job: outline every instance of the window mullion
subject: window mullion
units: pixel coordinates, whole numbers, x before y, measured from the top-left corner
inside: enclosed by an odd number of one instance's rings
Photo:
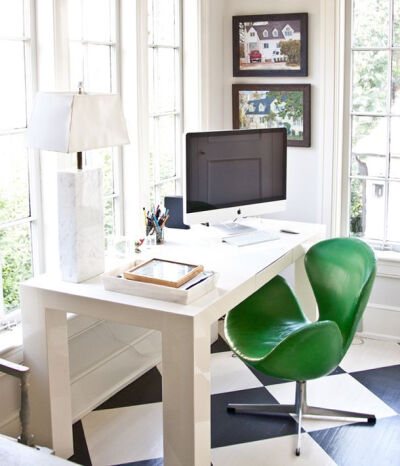
[[[387,118],[387,127],[386,156],[387,154],[386,165],[385,190],[384,207],[384,234],[383,245],[385,249],[388,239],[388,218],[389,194],[390,164],[390,151],[391,129],[391,119],[389,115]],[[389,4],[388,39],[388,78],[387,101],[387,114],[391,115],[391,100],[392,78],[392,69],[393,47],[393,0],[390,0]]]

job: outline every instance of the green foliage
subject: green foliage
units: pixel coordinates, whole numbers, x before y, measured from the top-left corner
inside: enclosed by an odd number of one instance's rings
[[[362,236],[364,231],[363,220],[363,193],[365,189],[365,180],[359,179],[353,179],[351,185],[350,217],[350,232],[352,236]]]
[[[288,92],[280,91],[272,91],[268,93],[268,97],[274,99],[279,109],[277,113],[278,116],[283,119],[296,119],[303,118],[303,96],[302,92],[298,91],[292,91]]]
[[[6,312],[16,309],[19,305],[19,283],[27,279],[31,276],[32,270],[30,243],[30,230],[28,225],[21,225],[0,230],[0,260],[2,271],[2,277],[4,308]],[[10,200],[0,192],[0,209],[2,218],[18,218],[18,215],[21,210],[21,204],[26,202],[21,190],[19,194]]]
[[[296,65],[300,65],[301,48],[301,44],[300,40],[289,40],[285,41],[280,41],[279,45],[281,53],[287,57],[287,63],[294,66]]]

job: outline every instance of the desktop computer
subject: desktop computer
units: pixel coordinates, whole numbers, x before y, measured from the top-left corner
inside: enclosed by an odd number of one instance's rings
[[[262,215],[284,210],[286,205],[287,136],[285,128],[270,128],[268,129],[221,131],[187,133],[186,138],[186,183],[184,191],[184,223],[189,224],[207,223],[222,229],[227,235],[240,234],[253,229],[238,222],[241,217]]]

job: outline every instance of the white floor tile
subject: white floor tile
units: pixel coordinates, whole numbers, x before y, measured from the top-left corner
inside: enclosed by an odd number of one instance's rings
[[[238,357],[232,357],[232,352],[230,351],[211,354],[211,394],[223,393],[232,391],[262,387],[263,385]]]
[[[396,414],[392,409],[349,374],[339,374],[314,380],[307,381],[307,397],[309,406],[315,406],[334,409],[338,409],[373,414],[378,418],[391,416]],[[266,387],[269,392],[282,404],[293,404],[295,399],[295,382],[291,382],[281,384],[271,385]],[[329,428],[356,422],[357,421],[345,421],[325,419],[309,418],[303,418],[303,428],[309,432],[317,430]]]
[[[219,320],[218,323],[218,332],[221,337],[226,341],[226,339],[224,329],[224,325],[225,321],[223,320]]]
[[[352,372],[366,370],[381,367],[400,364],[400,345],[395,342],[389,341],[382,341],[365,338],[354,337],[355,338],[346,355],[340,364],[340,366],[347,372]]]
[[[285,436],[253,442],[238,444],[230,446],[217,448],[212,450],[212,461],[214,466],[288,466],[292,465],[299,466],[333,466],[336,464],[320,446],[307,434],[302,434],[302,447],[300,457],[295,456],[295,451],[297,439],[296,435]]]
[[[131,462],[147,459],[162,457],[163,453],[162,426],[162,403],[154,403],[123,408],[93,411],[82,419],[87,445],[93,466],[101,466]]]

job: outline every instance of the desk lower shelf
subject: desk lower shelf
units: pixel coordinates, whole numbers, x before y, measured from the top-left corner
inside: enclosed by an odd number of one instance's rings
[[[131,326],[120,326],[114,323],[101,321],[93,321],[89,327],[71,336],[69,341],[72,411],[73,422],[77,421],[134,380],[153,367],[161,361],[161,336],[159,332]]]

